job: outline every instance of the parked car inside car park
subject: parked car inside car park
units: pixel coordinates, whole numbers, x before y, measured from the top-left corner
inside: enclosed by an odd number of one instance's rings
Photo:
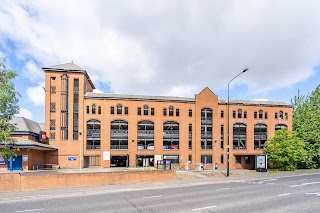
[[[145,149],[144,145],[140,144],[138,144],[137,148],[138,150],[142,150]]]
[[[179,149],[179,146],[177,145],[173,145],[175,144],[171,145],[170,149]]]
[[[150,150],[154,150],[154,145],[155,144],[151,143],[149,145],[148,143],[147,149]]]

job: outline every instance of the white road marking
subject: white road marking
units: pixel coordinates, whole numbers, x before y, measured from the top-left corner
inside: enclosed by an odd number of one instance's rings
[[[143,197],[144,199],[155,198],[163,196],[161,195],[157,195],[159,196],[155,196]]]
[[[220,189],[215,189],[218,190],[227,190],[231,188],[218,188]]]
[[[265,179],[267,180],[262,180],[262,182],[273,181],[278,180],[276,179]]]
[[[194,209],[191,210],[194,211],[206,209],[217,207],[218,206],[207,206],[209,207],[205,207]]]
[[[292,193],[285,193],[287,194],[282,194],[278,195],[279,197],[282,196],[290,195]]]
[[[306,195],[313,195],[320,196],[320,192],[315,192],[317,193],[306,193]]]
[[[292,185],[288,187],[299,187],[307,185],[318,184],[320,183],[320,182],[311,182],[309,183],[305,183],[298,185]]]
[[[303,180],[299,180],[302,181],[309,180],[307,179],[301,179]]]
[[[27,210],[15,211],[18,212],[26,212],[39,211],[44,210],[44,208],[40,208],[42,209],[33,209]]]

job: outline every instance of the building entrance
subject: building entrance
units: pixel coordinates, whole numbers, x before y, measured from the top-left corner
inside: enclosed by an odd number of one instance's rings
[[[154,165],[154,155],[137,155],[136,158],[136,166],[139,167],[153,167]]]
[[[110,167],[128,167],[129,165],[129,155],[125,155],[123,156],[111,156],[111,163]]]

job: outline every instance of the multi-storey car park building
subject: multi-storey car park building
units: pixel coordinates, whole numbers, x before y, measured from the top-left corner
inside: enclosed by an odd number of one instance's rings
[[[227,100],[220,100],[209,88],[205,88],[193,98],[162,96],[130,95],[118,94],[92,93],[95,87],[86,71],[73,63],[68,63],[49,67],[42,68],[45,73],[45,128],[51,145],[58,148],[57,152],[46,155],[46,162],[54,163],[52,159],[58,159],[59,167],[88,167],[97,166],[102,167],[125,166],[133,167],[141,166],[144,158],[152,167],[158,159],[170,159],[175,167],[183,167],[187,163],[194,167],[200,162],[204,163],[206,168],[212,169],[216,164],[220,168],[227,168],[227,116]],[[263,153],[264,144],[268,138],[273,136],[277,129],[285,128],[292,129],[292,105],[282,102],[260,101],[237,101],[231,100],[229,105],[230,119],[230,168],[237,168],[254,169],[255,162],[255,155]]]

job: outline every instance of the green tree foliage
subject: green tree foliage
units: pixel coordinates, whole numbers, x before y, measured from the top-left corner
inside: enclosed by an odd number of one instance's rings
[[[271,168],[276,168],[282,170],[295,170],[297,167],[299,162],[303,162],[303,161],[307,160],[308,156],[307,150],[305,148],[305,143],[297,137],[296,133],[286,130],[287,129],[277,130],[273,138],[269,139],[268,140],[265,145],[264,151],[268,156],[268,162]]]
[[[306,143],[306,147],[308,151],[310,160],[300,164],[301,167],[306,168],[313,168],[316,164],[320,157],[320,85],[318,85],[316,89],[309,95],[304,96],[299,94],[293,98],[292,102],[293,110],[293,129],[297,134],[298,137]]]
[[[14,152],[11,152],[8,146],[10,145],[14,145],[14,140],[10,136],[11,131],[15,130],[15,125],[9,123],[9,122],[15,114],[19,112],[18,99],[19,93],[15,90],[15,86],[12,80],[16,77],[16,73],[6,68],[4,64],[4,60],[0,55],[0,144],[3,144],[7,147],[0,149],[0,155],[4,156],[7,160],[11,155],[14,155]]]

